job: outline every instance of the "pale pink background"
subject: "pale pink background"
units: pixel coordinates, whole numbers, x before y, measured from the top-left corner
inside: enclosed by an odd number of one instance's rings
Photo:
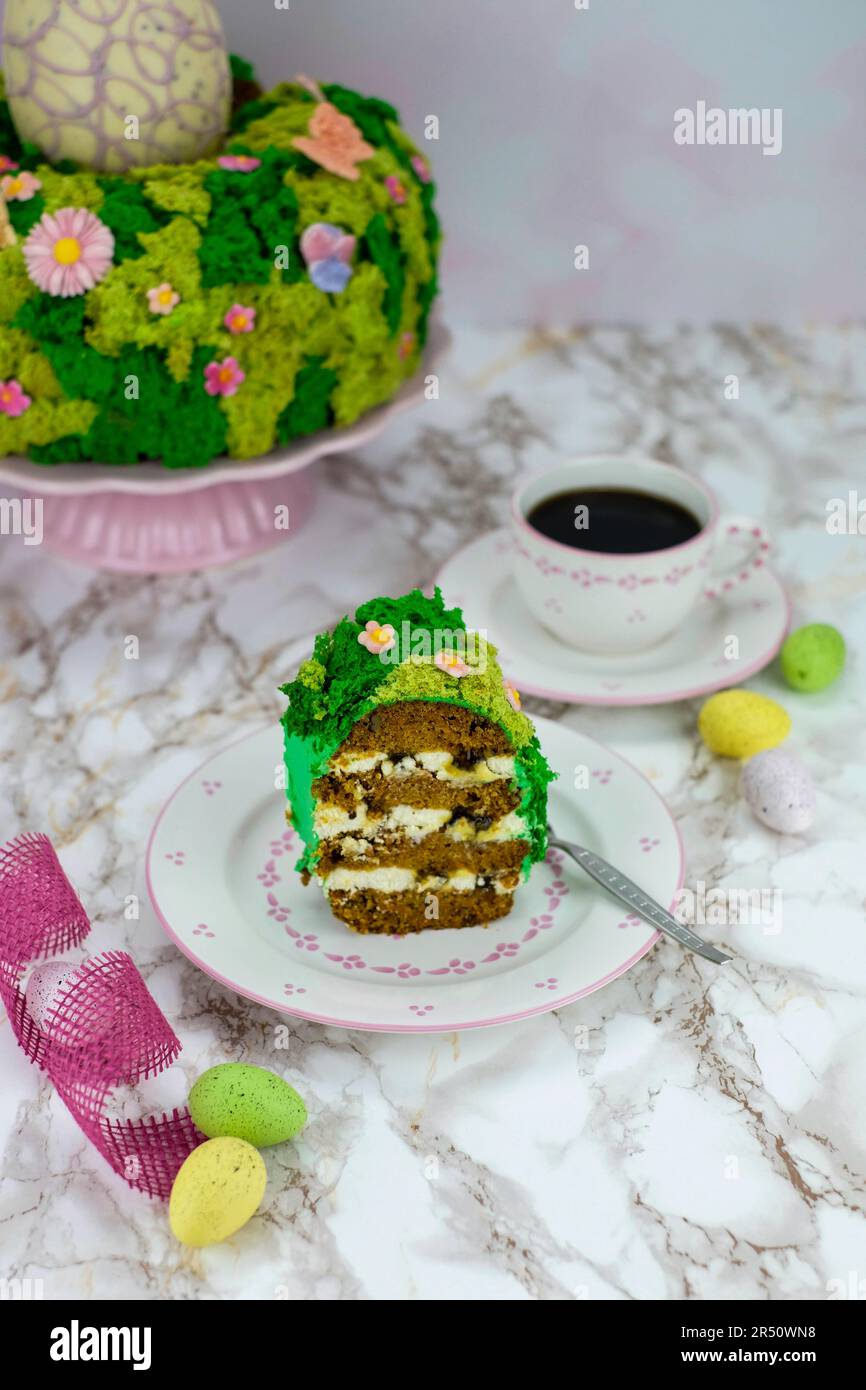
[[[271,0],[218,0],[233,48],[252,57],[269,83],[302,70],[391,98],[418,139],[427,113],[440,118],[441,139],[426,146],[435,164],[448,240],[446,274],[450,318],[488,322],[770,319],[795,322],[860,317],[866,308],[866,194],[866,2],[854,0],[589,0],[589,11],[576,11],[572,0],[292,0],[289,12],[276,11]],[[702,98],[715,105],[782,107],[784,146],[778,158],[766,158],[758,148],[684,148],[672,143],[673,112]],[[572,269],[572,247],[580,241],[590,245],[591,269],[582,273]]]

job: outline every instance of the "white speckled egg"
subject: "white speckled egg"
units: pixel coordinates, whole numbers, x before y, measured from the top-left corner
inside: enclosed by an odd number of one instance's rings
[[[60,997],[80,970],[80,965],[61,961],[50,961],[36,967],[31,974],[26,989],[25,997],[27,1009],[40,1030],[51,1037],[50,1019],[56,1008]]]
[[[755,816],[770,828],[785,834],[797,834],[806,830],[813,822],[816,810],[816,795],[810,776],[799,760],[792,754],[776,747],[758,754],[749,760],[742,773],[741,786],[746,801]]]

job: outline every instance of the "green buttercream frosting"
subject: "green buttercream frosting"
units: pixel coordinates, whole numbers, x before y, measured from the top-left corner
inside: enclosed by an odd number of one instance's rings
[[[438,587],[431,598],[416,590],[399,598],[379,597],[362,604],[354,614],[316,637],[311,658],[301,664],[295,680],[281,687],[289,702],[283,719],[288,796],[295,828],[306,846],[297,869],[312,870],[319,845],[313,827],[314,804],[311,787],[358,720],[378,706],[411,700],[448,703],[475,711],[500,726],[514,747],[516,779],[523,793],[519,812],[527,826],[527,852],[523,867],[524,873],[545,856],[547,843],[547,785],[554,776],[541,751],[531,720],[510,703],[495,647],[480,634],[468,631],[460,608],[447,608]],[[367,649],[358,639],[370,622],[394,629],[394,646],[378,654]],[[457,677],[434,663],[438,652],[455,653],[470,671]]]
[[[418,152],[390,105],[338,85],[323,86],[324,97],[353,122],[375,153],[357,163],[357,180],[335,175],[294,147],[295,138],[308,135],[316,103],[304,86],[288,82],[238,108],[223,151],[193,163],[130,169],[125,175],[100,175],[66,161],[53,168],[35,146],[23,144],[14,129],[0,73],[0,153],[37,177],[42,185],[32,198],[8,204],[16,244],[0,247],[0,380],[17,380],[33,401],[28,411],[13,420],[0,419],[0,453],[23,453],[42,463],[86,461],[126,465],[157,457],[169,468],[204,466],[220,453],[251,459],[316,431],[345,426],[392,397],[419,366],[434,296],[441,234],[434,207],[434,184],[417,173]],[[114,235],[113,266],[95,288],[67,300],[40,290],[28,276],[22,245],[42,217],[69,208],[88,208]],[[301,235],[315,222],[337,227],[356,238],[349,282],[340,293],[319,289],[301,252]],[[234,395],[208,395],[205,368],[234,357],[245,377]],[[233,334],[223,321],[235,303],[257,311],[253,331]],[[169,314],[153,313],[147,292],[167,282],[181,298]],[[240,101],[255,77],[250,65],[236,56],[232,61]],[[251,155],[256,165],[239,171],[219,164],[222,155]]]

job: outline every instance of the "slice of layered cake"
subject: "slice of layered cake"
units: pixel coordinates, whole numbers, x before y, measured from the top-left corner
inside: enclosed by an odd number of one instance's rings
[[[290,701],[283,721],[290,821],[306,846],[297,867],[306,878],[317,876],[334,914],[356,932],[393,934],[484,924],[509,913],[517,884],[546,853],[547,785],[553,776],[516,691],[504,679],[493,648],[480,634],[468,632],[460,609],[446,609],[438,588],[431,599],[416,591],[398,599],[375,598],[316,639],[312,656],[301,665],[296,679],[282,688]]]

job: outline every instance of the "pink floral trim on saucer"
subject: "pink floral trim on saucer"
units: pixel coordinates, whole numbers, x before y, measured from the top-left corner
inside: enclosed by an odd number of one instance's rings
[[[447,561],[435,577],[449,603],[458,592],[465,596],[464,607],[473,626],[487,631],[498,648],[503,671],[528,696],[570,703],[614,706],[649,705],[687,699],[742,682],[771,662],[781,645],[791,617],[784,589],[766,562],[751,570],[751,582],[736,581],[732,590],[718,592],[714,600],[703,597],[707,582],[718,584],[699,563],[680,587],[659,586],[633,589],[634,605],[618,599],[623,632],[644,633],[649,625],[635,616],[629,626],[626,617],[637,610],[650,614],[652,605],[684,593],[690,583],[697,590],[697,605],[672,635],[633,657],[605,657],[567,646],[555,634],[563,619],[551,609],[547,625],[534,620],[515,579],[514,568],[525,563],[515,554],[513,566],[503,565],[503,555],[514,554],[514,537],[503,528],[470,542]],[[592,588],[592,571],[587,567],[587,590],[572,587],[572,580],[539,579],[540,601],[555,596],[565,606],[568,593],[578,605],[585,596],[598,604],[629,593],[629,588]],[[721,660],[725,635],[736,631],[741,641],[737,658]],[[744,563],[733,572],[749,574]],[[625,576],[638,569],[628,565]]]
[[[652,586],[662,583],[674,587],[697,568],[704,568],[709,562],[708,557],[694,564],[674,567],[661,577],[641,577],[633,573],[615,580],[611,576],[582,567],[570,569],[566,566],[551,563],[545,555],[534,556],[530,550],[513,538],[511,544],[514,551],[530,561],[544,577],[556,577],[565,576],[584,589],[599,585],[609,585],[629,591],[646,586]]]
[[[514,958],[525,944],[554,925],[554,915],[569,891],[562,874],[563,855],[561,851],[550,849],[544,863],[553,880],[544,888],[548,911],[531,919],[529,927],[519,940],[494,943],[492,950],[477,961],[453,956],[438,966],[422,970],[410,962],[388,965],[370,963],[358,952],[342,953],[325,951],[322,957],[344,971],[370,970],[374,974],[389,975],[402,980],[412,980],[424,973],[432,976],[465,974],[480,965],[487,965]],[[280,903],[272,891],[267,891],[267,915],[281,924],[298,949],[315,952],[320,950],[319,937],[314,933],[302,934],[289,925],[290,908]],[[275,871],[273,860],[269,858],[256,877],[265,889],[270,889],[279,878]],[[295,839],[293,832],[286,831],[283,838],[287,850]],[[410,939],[399,936],[391,939],[408,945]]]

